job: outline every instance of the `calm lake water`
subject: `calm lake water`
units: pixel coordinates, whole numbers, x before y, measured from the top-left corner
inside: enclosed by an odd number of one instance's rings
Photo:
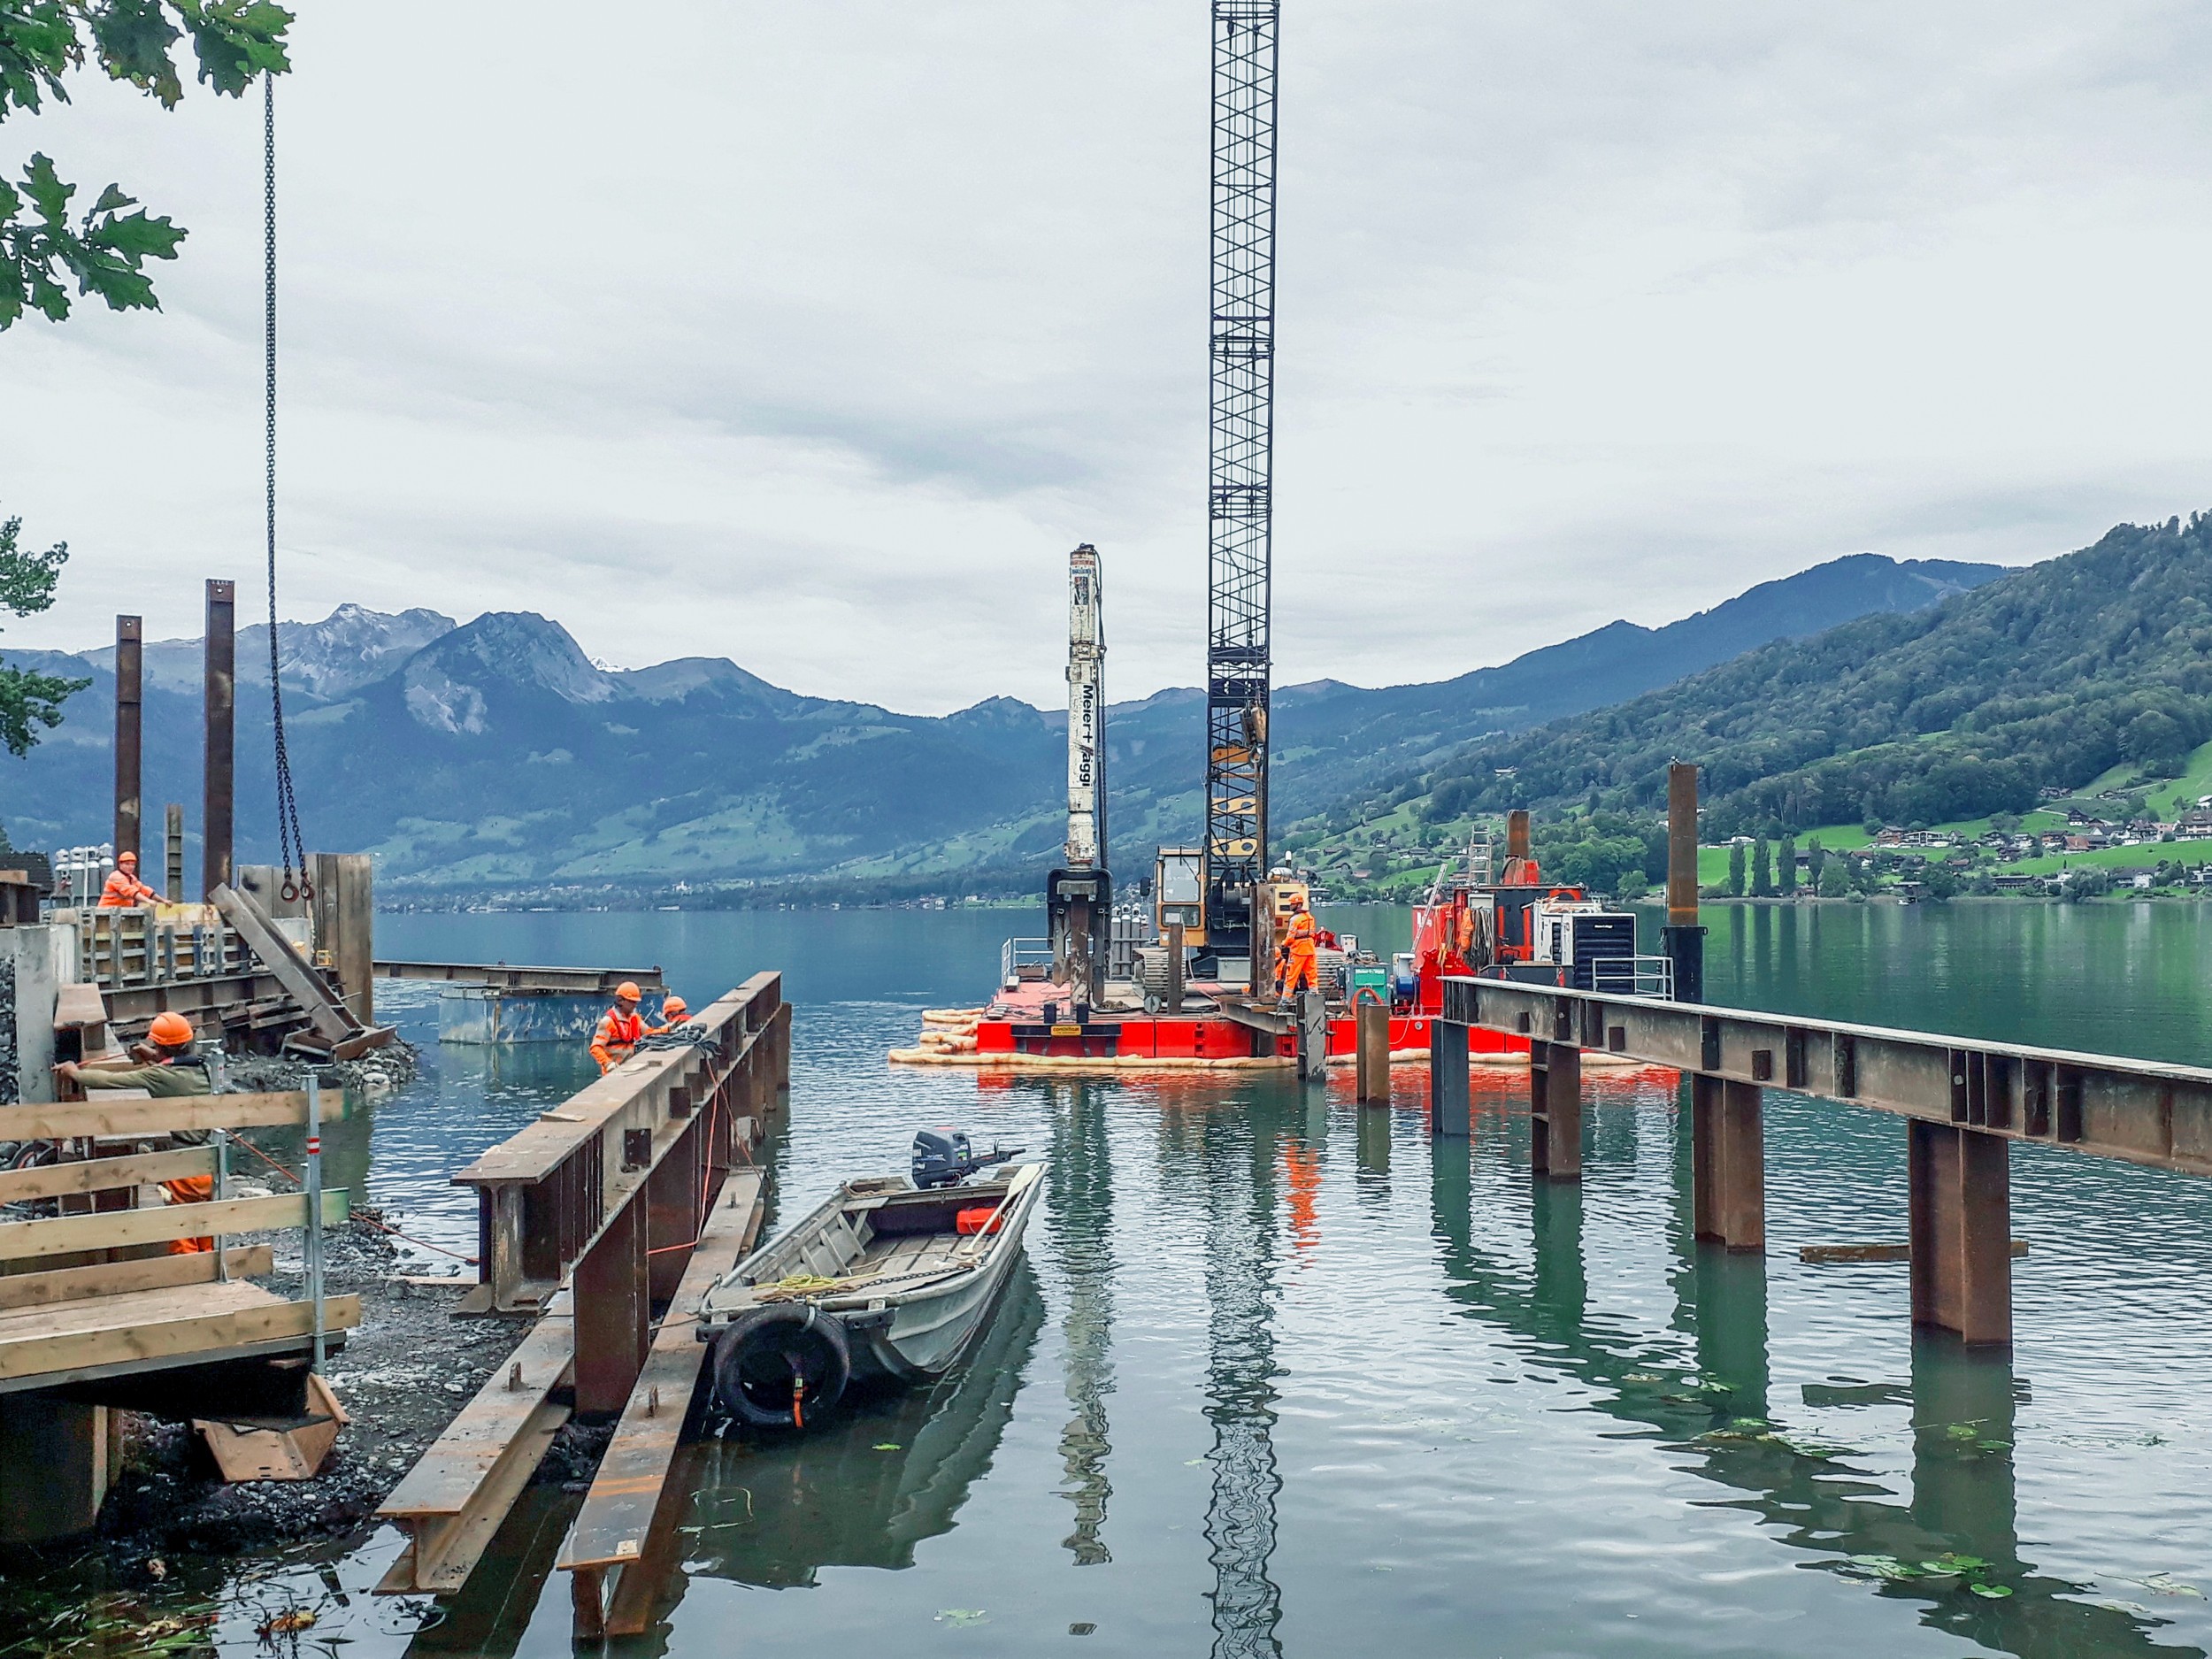
[[[915,1126],[949,1121],[1053,1160],[1023,1272],[975,1363],[931,1393],[874,1403],[796,1445],[726,1440],[701,1449],[674,1606],[640,1653],[814,1655],[890,1640],[910,1654],[1316,1655],[2199,1654],[2212,1648],[2212,1185],[2028,1148],[2015,1154],[2017,1343],[2010,1356],[1976,1356],[1909,1329],[1904,1266],[1804,1267],[1799,1244],[1903,1238],[1904,1126],[1885,1115],[1770,1094],[1768,1256],[1734,1260],[1689,1241],[1686,1138],[1671,1073],[1595,1075],[1586,1178],[1578,1188],[1531,1184],[1522,1076],[1487,1074],[1471,1144],[1431,1145],[1421,1071],[1402,1073],[1393,1110],[1356,1108],[1347,1077],[1010,1081],[886,1066],[928,1006],[975,1003],[989,988],[1003,934],[1040,931],[1025,913],[380,917],[380,955],[662,967],[696,1005],[762,966],[782,967],[796,1018],[790,1125],[768,1149],[787,1216],[848,1173],[900,1167]],[[1710,1000],[2180,1060],[2212,1058],[2212,915],[2189,906],[1724,907],[1709,915]],[[325,1609],[314,1634],[348,1655],[570,1652],[566,1583],[546,1574],[573,1499],[536,1492],[473,1595],[442,1616],[365,1594],[399,1546],[389,1532],[343,1560],[277,1568],[240,1605],[282,1586]],[[472,1248],[474,1211],[445,1175],[588,1074],[578,1054],[437,1048],[418,1088],[346,1126],[370,1194],[427,1241]],[[385,1003],[419,1038],[435,1036],[433,990],[396,987]],[[1332,914],[1382,946],[1404,941],[1404,911]]]

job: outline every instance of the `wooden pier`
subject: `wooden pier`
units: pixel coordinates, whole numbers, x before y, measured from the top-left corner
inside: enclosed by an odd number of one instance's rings
[[[480,1283],[463,1305],[467,1315],[534,1317],[532,1333],[392,1493],[379,1512],[410,1532],[411,1542],[377,1587],[380,1594],[458,1594],[562,1425],[572,1417],[616,1421],[616,1430],[559,1563],[572,1573],[579,1635],[640,1629],[649,1614],[671,1516],[669,1476],[705,1357],[691,1325],[704,1291],[754,1243],[764,1215],[764,1178],[748,1166],[766,1123],[783,1110],[788,1086],[791,1015],[778,973],[761,973],[694,1016],[699,1041],[640,1052],[458,1172],[454,1181],[477,1189],[480,1205]]]
[[[2212,1175],[2212,1070],[1770,1013],[1464,978],[1448,980],[1431,1061],[1431,1122],[1440,1137],[1469,1134],[1465,1030],[1474,1026],[1531,1039],[1532,1172],[1552,1180],[1578,1179],[1583,1164],[1579,1056],[1586,1050],[1677,1069],[1690,1083],[1695,1236],[1736,1252],[1765,1249],[1763,1099],[1770,1086],[1906,1118],[1911,1312],[1915,1323],[1953,1332],[1972,1345],[2007,1345],[2012,1339],[2009,1149],[2016,1141],[2189,1174]]]

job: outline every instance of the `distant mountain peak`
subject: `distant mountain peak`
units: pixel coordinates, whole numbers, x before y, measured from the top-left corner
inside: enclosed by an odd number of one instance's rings
[[[411,715],[422,726],[452,733],[475,735],[489,730],[491,706],[500,691],[518,688],[548,692],[572,704],[601,703],[615,697],[614,677],[595,668],[576,641],[559,623],[531,612],[490,612],[456,628],[411,657],[401,674],[404,700]]]

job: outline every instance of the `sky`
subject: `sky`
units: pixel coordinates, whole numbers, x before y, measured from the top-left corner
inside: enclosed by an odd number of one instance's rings
[[[1209,21],[1202,0],[838,0],[816,7],[709,0],[627,12],[566,3],[298,0],[294,73],[278,84],[283,378],[280,609],[318,618],[339,603],[551,615],[611,665],[721,655],[792,689],[938,713],[1002,693],[1047,704],[1064,698],[1065,551],[1088,541],[1104,558],[1109,686],[1117,701],[1201,678],[1203,653]],[[1278,682],[1442,679],[1622,618],[1655,626],[1821,560],[1856,551],[2024,563],[2087,544],[2109,526],[2212,508],[2212,9],[2166,0],[1856,4],[1286,0],[1282,56],[1274,611]],[[111,179],[191,229],[178,262],[156,267],[164,311],[23,322],[0,335],[0,513],[73,549],[60,603],[0,634],[0,648],[103,643],[119,609],[143,611],[152,637],[196,634],[203,576],[237,578],[242,619],[261,611],[260,110],[193,87],[178,110],[81,74],[69,108],[0,126],[0,168],[46,150],[89,196]]]

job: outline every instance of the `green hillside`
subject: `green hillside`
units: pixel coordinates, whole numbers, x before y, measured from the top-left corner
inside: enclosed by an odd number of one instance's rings
[[[2212,737],[2212,514],[2157,526],[2118,526],[2091,548],[2027,568],[1924,611],[1866,616],[1806,640],[1776,643],[1617,706],[1469,746],[1400,792],[1425,795],[1421,815],[1440,825],[1513,805],[1572,803],[1644,811],[1663,807],[1668,762],[1692,759],[1704,766],[1705,837],[1872,822],[1926,826],[2032,808],[2046,792],[2132,785],[2172,801],[2194,750]]]

